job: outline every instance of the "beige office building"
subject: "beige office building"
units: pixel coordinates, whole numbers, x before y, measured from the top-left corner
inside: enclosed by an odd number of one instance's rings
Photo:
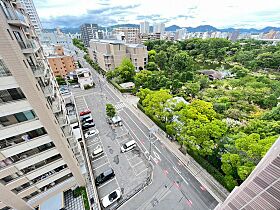
[[[134,65],[136,71],[144,69],[144,68],[148,61],[148,56],[147,47],[141,44],[125,44],[124,42],[116,40],[91,40],[90,43],[89,53],[92,59],[97,63],[98,63],[101,68],[106,71],[112,70],[119,66],[124,58],[126,57],[130,59]]]
[[[117,39],[125,41],[125,43],[136,44],[140,43],[140,36],[139,29],[137,28],[121,27],[113,30],[113,34]]]
[[[64,51],[62,46],[54,46],[54,51],[53,53],[48,55],[47,57],[49,65],[55,76],[59,76],[64,77],[70,72],[74,71],[76,68],[75,62],[73,56],[69,55],[66,55]]]
[[[247,179],[243,182],[241,186],[235,188],[224,202],[224,203],[218,205],[214,210],[242,210],[240,209],[249,210],[280,210],[280,137],[278,140],[274,143],[270,149]]]
[[[74,149],[76,142],[72,135],[72,131],[69,125],[69,121],[65,111],[64,100],[58,91],[58,87],[53,75],[49,69],[40,44],[32,26],[24,11],[21,9],[20,5],[11,0],[0,0],[0,209],[32,210],[49,198],[72,187],[79,185],[85,185],[85,181],[80,169],[82,160],[78,160],[76,153],[81,152]]]

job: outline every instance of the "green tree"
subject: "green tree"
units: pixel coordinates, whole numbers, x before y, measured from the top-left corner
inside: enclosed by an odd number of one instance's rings
[[[149,62],[155,62],[156,51],[155,50],[151,50],[149,51],[148,52],[148,58]]]
[[[106,115],[111,118],[112,118],[116,115],[116,111],[115,107],[111,104],[106,104]]]
[[[131,59],[125,58],[124,58],[121,63],[117,70],[117,75],[121,77],[124,83],[125,82],[133,81],[133,78],[135,74],[135,68],[131,61],[129,60]]]
[[[180,52],[175,55],[173,59],[173,64],[172,68],[180,72],[187,72],[194,71],[194,62],[192,58],[185,52]]]
[[[146,69],[150,71],[157,71],[158,69],[158,67],[156,63],[154,62],[148,62],[147,66],[146,64]]]
[[[164,70],[166,65],[167,65],[168,59],[167,55],[165,51],[161,50],[160,52],[155,55],[155,61],[158,65],[161,70]]]

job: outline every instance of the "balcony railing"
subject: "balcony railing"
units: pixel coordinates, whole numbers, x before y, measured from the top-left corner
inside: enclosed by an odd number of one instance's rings
[[[3,10],[8,20],[8,23],[13,25],[22,26],[20,25],[28,26],[28,24],[26,20],[26,18],[23,14],[16,10],[10,7],[5,7],[7,8],[3,8]]]
[[[33,72],[35,77],[44,77],[44,68],[42,66],[38,65],[32,66],[33,65],[30,66]]]

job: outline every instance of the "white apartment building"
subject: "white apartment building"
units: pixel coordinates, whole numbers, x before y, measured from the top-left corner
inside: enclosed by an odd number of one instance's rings
[[[153,27],[153,31],[154,35],[156,33],[164,34],[165,30],[165,24],[163,23],[154,23]]]
[[[66,49],[68,49],[74,51],[74,46],[72,42],[72,38],[71,35],[62,33],[58,27],[55,32],[41,32],[40,36],[39,37],[41,43],[48,46],[54,45],[58,45],[62,46]]]
[[[98,63],[101,68],[106,71],[112,70],[119,66],[125,57],[130,59],[135,67],[136,71],[144,69],[145,66],[148,62],[148,56],[147,47],[142,44],[125,44],[124,41],[114,40],[91,40],[90,43],[89,54],[92,59],[97,63]]]
[[[69,120],[65,106],[65,102],[59,91],[57,83],[47,64],[38,38],[23,9],[15,1],[9,0],[0,0],[0,209],[32,210],[37,207],[49,198],[73,187],[85,185],[85,180],[80,168],[84,169],[84,162],[79,144],[73,136]]]
[[[132,44],[136,44],[140,43],[140,39],[139,28],[138,28],[121,27],[113,30],[113,35],[117,38],[115,39],[125,41],[125,43]]]
[[[149,22],[147,21],[143,21],[145,22],[140,22],[140,33],[143,34],[149,34],[150,29],[149,28]]]
[[[42,31],[42,27],[37,11],[33,2],[33,0],[20,0],[20,2],[26,12],[29,16],[30,20],[36,31],[39,36]]]

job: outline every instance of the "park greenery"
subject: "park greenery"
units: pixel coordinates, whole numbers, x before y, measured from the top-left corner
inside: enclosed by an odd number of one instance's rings
[[[280,107],[276,105],[279,101],[280,91],[279,71],[280,63],[280,45],[272,45],[265,42],[253,40],[242,40],[234,43],[224,39],[191,39],[186,41],[176,42],[164,41],[160,40],[154,41],[149,41],[145,43],[149,51],[149,62],[145,69],[135,75],[133,81],[138,92],[139,102],[145,113],[149,116],[194,157],[202,157],[207,162],[206,169],[216,177],[218,172],[221,176],[217,179],[229,190],[240,184],[246,179],[280,134]],[[213,69],[220,72],[226,72],[228,76],[219,80],[210,80],[208,76],[200,74],[198,70]],[[183,97],[188,103],[169,102],[175,96]]]
[[[145,44],[148,50],[149,61],[144,70],[136,73],[132,62],[128,59],[124,59],[120,66],[106,74],[107,78],[118,84],[131,81],[135,83],[135,90],[139,99],[138,107],[142,110],[175,140],[196,160],[223,185],[230,191],[236,186],[241,184],[250,174],[280,134],[280,83],[280,44],[276,45],[267,42],[255,40],[241,40],[234,42],[224,39],[215,38],[209,39],[199,39],[195,38],[176,42],[161,40],[147,41]],[[223,74],[223,78],[214,80],[206,75],[202,75],[201,70],[213,69]],[[176,97],[183,97],[186,102],[178,102],[172,98]]]

